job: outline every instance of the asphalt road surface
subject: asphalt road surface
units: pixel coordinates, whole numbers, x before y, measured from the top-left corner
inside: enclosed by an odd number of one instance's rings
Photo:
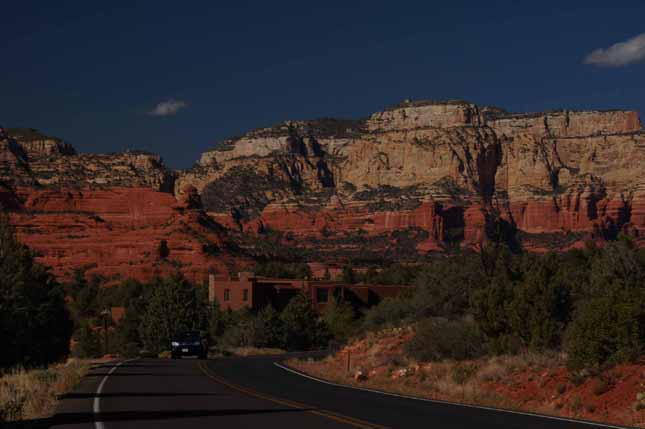
[[[609,427],[572,421],[548,419],[535,416],[422,401],[385,395],[321,383],[284,370],[274,364],[280,358],[272,357],[252,357],[248,358],[226,358],[203,361],[190,359],[180,360],[166,360],[146,359],[108,363],[93,368],[75,391],[64,397],[51,427],[104,429],[129,428],[143,429],[162,428],[304,428],[309,429],[328,428],[446,428],[587,429]]]

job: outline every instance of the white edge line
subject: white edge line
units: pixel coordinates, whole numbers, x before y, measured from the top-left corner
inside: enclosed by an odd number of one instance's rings
[[[105,384],[109,376],[121,365],[127,362],[131,362],[137,359],[131,359],[129,360],[121,361],[112,367],[109,371],[103,378],[96,391],[96,395],[94,396],[93,405],[93,414],[100,414],[100,396],[103,390]],[[95,429],[104,429],[105,427],[104,423],[95,419]]]
[[[576,423],[592,426],[604,427],[615,429],[637,429],[633,427],[614,425],[589,421],[568,418],[528,412],[517,411],[499,408],[459,403],[447,401],[418,397],[392,393],[374,389],[357,387],[328,381],[306,374],[288,367],[277,362],[273,362],[274,365],[288,372],[322,383],[338,387],[374,393],[383,395],[425,402],[461,407],[470,408],[514,414],[548,419]]]

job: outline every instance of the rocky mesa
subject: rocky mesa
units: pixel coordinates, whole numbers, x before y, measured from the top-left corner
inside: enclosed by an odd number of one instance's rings
[[[199,191],[209,215],[230,228],[247,232],[284,231],[291,246],[314,247],[330,255],[343,255],[342,249],[371,250],[371,255],[408,256],[419,252],[440,251],[450,246],[474,246],[502,230],[505,236],[533,251],[562,250],[591,239],[613,239],[622,231],[642,243],[645,224],[645,171],[641,166],[645,156],[645,135],[636,111],[558,111],[530,114],[509,113],[497,107],[478,106],[464,101],[407,101],[360,121],[325,119],[310,121],[289,121],[270,128],[255,130],[241,137],[222,142],[203,155],[195,168],[179,173],[174,190],[179,193],[188,183]]]
[[[156,275],[165,275],[178,269],[194,281],[203,282],[209,272],[228,272],[240,258],[233,258],[227,250],[229,246],[224,228],[211,220],[201,209],[198,196],[187,190],[179,201],[173,196],[175,173],[164,166],[159,156],[142,152],[132,152],[117,154],[77,154],[74,148],[58,139],[42,135],[34,130],[9,130],[8,137],[0,141],[0,203],[7,212],[20,240],[34,250],[42,263],[52,267],[55,274],[63,279],[71,277],[76,269],[84,269],[88,275],[97,274],[112,280],[131,278],[147,280]],[[164,239],[169,247],[168,255],[160,255],[159,247]]]
[[[42,260],[63,277],[80,266],[105,276],[146,278],[178,267],[192,278],[203,279],[207,272],[227,273],[255,257],[296,258],[307,261],[376,260],[409,260],[449,249],[476,247],[484,241],[499,238],[532,251],[565,250],[591,240],[615,239],[619,234],[628,234],[640,245],[645,244],[645,135],[637,112],[620,110],[602,111],[557,111],[523,114],[459,101],[406,101],[361,120],[326,119],[285,122],[217,143],[190,170],[170,171],[158,156],[142,152],[111,154],[78,154],[70,145],[32,130],[10,130],[8,137],[0,140],[0,199],[23,241],[39,253]],[[161,239],[169,242],[170,256],[160,259],[157,249]]]

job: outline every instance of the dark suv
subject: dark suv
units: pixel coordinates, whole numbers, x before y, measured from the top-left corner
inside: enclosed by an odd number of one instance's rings
[[[183,356],[196,356],[200,359],[206,359],[208,351],[208,344],[206,339],[197,331],[189,331],[176,336],[171,341],[171,355],[172,359],[177,359]]]

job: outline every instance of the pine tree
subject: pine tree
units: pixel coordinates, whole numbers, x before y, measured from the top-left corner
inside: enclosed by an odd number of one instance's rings
[[[208,325],[208,313],[206,303],[202,300],[195,286],[190,283],[178,273],[171,277],[163,280],[157,279],[150,285],[152,289],[145,311],[142,315],[139,332],[144,345],[147,350],[156,353],[168,349],[172,337],[183,332],[193,330],[207,331]]]
[[[99,334],[93,330],[91,325],[88,320],[81,321],[80,327],[76,335],[76,345],[74,349],[74,354],[79,357],[84,358],[94,358],[101,355],[102,348]]]
[[[303,294],[299,294],[290,300],[288,304],[282,312],[280,318],[283,328],[282,341],[283,347],[289,350],[304,350],[309,349],[326,344],[329,336],[325,326],[312,308],[311,300]]]
[[[573,319],[567,331],[565,344],[568,355],[568,365],[573,369],[588,367],[597,367],[607,363],[617,363],[636,359],[644,351],[645,337],[645,272],[639,252],[635,250],[629,242],[611,243],[601,250],[597,250],[592,254],[591,271],[587,287],[581,292],[582,296],[578,303]]]
[[[216,344],[225,332],[227,325],[228,318],[226,312],[222,311],[219,301],[215,297],[215,300],[211,303],[209,317],[209,333],[210,339],[214,345]]]
[[[357,282],[355,273],[353,268],[351,265],[347,265],[343,268],[342,273],[342,281],[345,283],[350,284],[354,284]]]
[[[540,257],[528,256],[526,263],[527,267],[523,279],[513,289],[514,295],[508,306],[507,312],[510,325],[514,335],[521,339],[524,345],[533,351],[540,351],[559,347],[563,330],[567,325],[570,308],[569,289],[556,279],[558,264],[555,254]]]
[[[19,364],[25,366],[43,365],[60,359],[69,353],[69,343],[72,327],[72,323],[65,305],[63,290],[50,273],[42,266],[35,262],[33,254],[24,246],[17,242],[6,215],[0,213],[0,328],[0,342],[2,349],[0,356],[0,368],[12,367]]]
[[[165,259],[170,255],[170,251],[168,245],[167,240],[161,240],[159,246],[158,251],[160,260],[161,259]]]
[[[281,343],[282,322],[281,322],[279,313],[270,305],[268,305],[259,311],[254,321],[254,346],[259,347],[280,347]]]
[[[332,296],[328,303],[325,307],[322,313],[322,317],[330,333],[334,339],[341,341],[347,340],[353,332],[354,324],[354,312],[352,307],[347,302],[343,302]]]

